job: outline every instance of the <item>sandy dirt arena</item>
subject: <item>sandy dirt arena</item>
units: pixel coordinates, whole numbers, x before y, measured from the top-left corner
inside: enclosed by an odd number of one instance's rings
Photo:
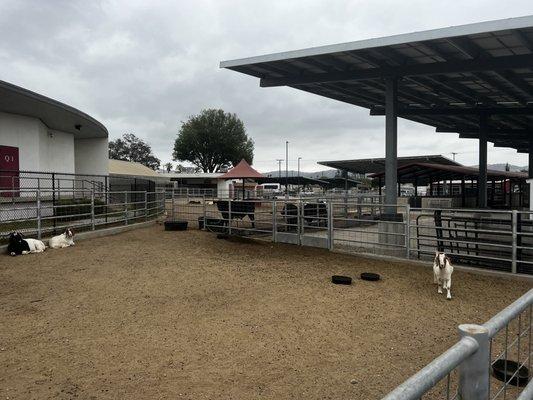
[[[456,325],[467,322],[482,323],[532,287],[525,282],[454,272],[451,302],[435,292],[430,268],[413,264],[366,259],[317,249],[240,240],[217,240],[214,234],[199,231],[165,232],[159,225],[109,237],[79,241],[75,247],[20,257],[0,256],[0,399],[378,399],[457,340]],[[331,274],[345,274],[356,278],[363,270],[381,273],[384,279],[377,283],[355,280],[353,286],[337,286],[330,283]]]

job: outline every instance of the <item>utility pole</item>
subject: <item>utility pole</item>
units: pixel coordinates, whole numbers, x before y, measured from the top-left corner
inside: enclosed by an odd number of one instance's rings
[[[297,173],[298,181],[298,195],[300,192],[300,162],[302,158],[300,157],[298,157],[298,175]]]
[[[289,141],[286,141],[286,180],[285,182],[286,198],[287,200],[289,196],[288,187],[288,149]]]
[[[282,163],[283,159],[276,159],[277,163],[278,161],[279,172],[279,176],[278,176],[281,181],[281,161]]]

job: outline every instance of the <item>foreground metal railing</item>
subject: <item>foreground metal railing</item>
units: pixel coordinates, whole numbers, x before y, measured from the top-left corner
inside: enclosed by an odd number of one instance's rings
[[[532,399],[533,389],[533,381],[528,382],[531,374],[532,340],[532,324],[533,288],[520,298],[482,325],[468,324],[458,326],[460,340],[453,346],[387,395],[382,400],[417,400],[427,395],[433,398],[472,400],[517,399],[521,400]],[[457,370],[458,380],[452,382],[452,373]],[[432,392],[439,384],[444,388],[439,391]],[[530,376],[521,377],[525,374],[526,367]],[[495,378],[494,374],[499,374],[501,381]],[[527,382],[527,388],[522,388]],[[512,356],[516,360],[509,360]],[[512,341],[511,336],[516,336]]]
[[[156,218],[165,212],[164,192],[130,191],[117,192],[80,189],[59,190],[20,190],[17,197],[17,201],[0,201],[0,239],[5,238],[10,232],[19,231],[26,235],[40,238],[60,232],[67,226],[78,231],[100,229],[111,226],[126,225]]]

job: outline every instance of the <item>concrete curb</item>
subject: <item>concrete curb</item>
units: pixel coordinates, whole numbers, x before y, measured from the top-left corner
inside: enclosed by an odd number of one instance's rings
[[[458,271],[480,275],[516,280],[525,281],[533,283],[533,275],[519,274],[515,274],[508,272],[485,269],[454,264],[454,271]],[[363,258],[390,261],[395,261],[403,263],[415,264],[431,268],[433,267],[432,262],[415,259],[410,259],[384,255],[378,255],[367,253],[360,253],[338,250],[331,251],[339,254],[350,255]]]
[[[119,234],[125,232],[136,229],[147,227],[156,224],[156,219],[151,221],[141,222],[132,224],[102,229],[77,233],[75,235],[75,241],[84,240]],[[2,245],[0,248],[0,253],[5,253],[7,250],[7,245]],[[43,238],[45,245],[50,238]]]

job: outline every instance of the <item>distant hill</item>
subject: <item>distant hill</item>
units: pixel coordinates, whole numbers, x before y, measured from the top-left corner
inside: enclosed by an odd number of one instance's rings
[[[307,172],[301,171],[299,176],[318,179],[321,177],[333,178],[338,174],[338,170],[325,170],[323,171],[311,172]],[[279,177],[279,170],[275,171],[263,172],[264,176]],[[289,170],[288,173],[289,176],[298,176],[298,171],[293,170]],[[281,170],[281,176],[285,178],[285,170]]]
[[[497,163],[493,164],[488,164],[488,166],[487,166],[489,170],[504,171],[506,170],[506,165],[508,164],[502,163]],[[527,171],[529,167],[525,166],[521,166],[511,165],[510,163],[509,168],[511,172],[519,172],[524,170]],[[477,168],[478,166],[479,165],[474,165],[471,167]]]

